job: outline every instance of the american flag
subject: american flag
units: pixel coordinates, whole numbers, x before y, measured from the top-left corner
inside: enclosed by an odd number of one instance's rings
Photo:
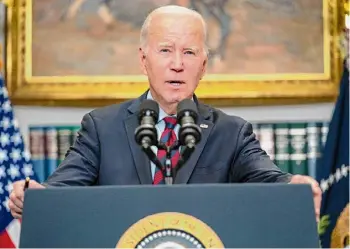
[[[36,181],[32,164],[30,160],[30,153],[25,148],[23,140],[18,127],[18,124],[14,117],[11,103],[8,97],[8,93],[4,83],[3,76],[2,78],[0,73],[0,248],[17,248],[19,243],[20,231],[21,225],[20,220],[13,218],[9,210],[8,204],[9,202],[9,195],[12,189],[12,183],[18,180],[24,179],[28,176]]]

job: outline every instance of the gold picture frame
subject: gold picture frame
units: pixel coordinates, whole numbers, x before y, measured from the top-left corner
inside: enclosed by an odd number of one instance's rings
[[[23,105],[66,106],[95,107],[116,103],[137,97],[145,91],[148,85],[145,77],[141,76],[41,76],[33,76],[32,71],[32,5],[34,0],[2,0],[7,5],[6,64],[6,79],[8,90],[14,104]],[[258,74],[218,75],[207,75],[200,83],[196,93],[201,101],[218,106],[235,106],[289,104],[299,104],[332,101],[336,98],[342,69],[342,61],[338,45],[343,25],[343,13],[342,8],[343,0],[323,0],[323,67],[323,73]]]

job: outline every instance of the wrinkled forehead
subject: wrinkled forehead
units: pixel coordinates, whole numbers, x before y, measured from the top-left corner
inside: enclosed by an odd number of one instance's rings
[[[149,41],[157,43],[166,41],[170,42],[183,43],[194,43],[198,45],[204,44],[204,30],[203,25],[199,19],[191,16],[173,16],[167,17],[157,17],[152,20],[149,27]]]

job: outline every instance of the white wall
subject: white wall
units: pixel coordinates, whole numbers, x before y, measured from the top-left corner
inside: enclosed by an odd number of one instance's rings
[[[330,120],[333,111],[334,105],[333,103],[321,103],[323,104],[301,105],[281,106],[241,107],[220,108],[228,114],[239,116],[251,122],[290,121],[294,121],[317,120],[317,121]],[[14,111],[19,123],[20,128],[27,145],[28,143],[28,127],[31,125],[58,124],[79,124],[84,114],[92,110],[94,108],[65,108],[22,106],[15,106]]]

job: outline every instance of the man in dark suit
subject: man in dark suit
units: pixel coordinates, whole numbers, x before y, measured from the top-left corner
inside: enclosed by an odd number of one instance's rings
[[[149,90],[137,99],[95,110],[85,115],[76,141],[63,162],[43,185],[33,181],[29,182],[31,188],[42,188],[52,186],[126,185],[131,184],[158,184],[164,182],[163,176],[147,158],[135,140],[134,135],[135,130],[139,123],[138,118],[138,112],[141,102],[146,99],[154,99],[159,105],[160,113],[158,122],[156,126],[161,135],[158,139],[176,140],[178,125],[173,121],[175,116],[178,103],[185,99],[192,99],[198,107],[199,113],[198,123],[202,129],[202,138],[189,160],[179,171],[175,179],[175,184],[207,183],[262,182],[306,183],[311,184],[314,193],[315,209],[318,218],[321,192],[316,181],[307,176],[291,175],[283,172],[272,162],[267,154],[261,148],[253,133],[251,124],[241,118],[228,115],[214,108],[199,103],[194,92],[205,72],[208,57],[205,43],[206,39],[206,24],[198,13],[183,7],[167,6],[158,9],[151,13],[144,23],[141,32],[141,45],[139,51],[140,62],[142,71],[148,78],[150,85]],[[9,206],[14,217],[20,218],[23,205],[23,180],[15,183],[10,198]],[[177,152],[172,153],[175,162]],[[158,156],[162,151],[156,151]]]

